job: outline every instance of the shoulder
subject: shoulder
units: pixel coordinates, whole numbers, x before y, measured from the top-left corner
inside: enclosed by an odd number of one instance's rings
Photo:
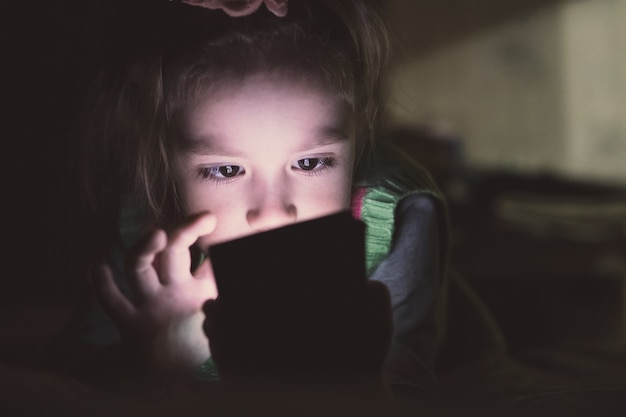
[[[445,200],[435,181],[426,169],[397,148],[388,145],[380,149],[376,159],[361,177],[355,181],[352,205],[353,214],[366,222],[374,222],[381,219],[393,219],[398,204],[408,196],[423,196],[432,201],[436,209],[446,210],[445,205]]]
[[[445,253],[448,231],[445,199],[428,171],[396,148],[386,147],[381,150],[376,162],[355,184],[352,202],[352,214],[363,221],[367,226],[366,247],[368,272],[372,272],[391,250],[394,236],[398,234],[398,229],[428,223],[437,227]]]

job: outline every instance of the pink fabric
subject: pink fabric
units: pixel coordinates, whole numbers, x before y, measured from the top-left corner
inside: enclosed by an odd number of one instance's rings
[[[362,213],[362,209],[363,201],[367,192],[367,188],[358,188],[353,191],[351,206],[351,210],[353,217],[357,219],[361,219]]]
[[[189,5],[202,7],[210,9],[219,9],[223,11],[231,17],[239,17],[249,15],[255,12],[264,3],[268,10],[277,16],[282,17],[287,14],[288,4],[288,0],[181,0],[181,2]]]

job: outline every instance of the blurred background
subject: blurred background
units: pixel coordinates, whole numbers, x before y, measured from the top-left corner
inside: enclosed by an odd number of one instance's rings
[[[609,341],[623,343],[626,339],[626,20],[626,0],[528,0],[418,1],[388,0],[383,2],[397,44],[389,82],[391,138],[429,169],[448,198],[451,212],[453,247],[452,264],[466,276],[492,310],[513,348],[556,343]]]
[[[619,0],[531,0],[522,2],[511,0],[440,1],[436,2],[389,0],[384,3],[398,42],[391,84],[391,112],[395,123],[405,125],[424,124],[461,137],[466,162],[473,167],[501,168],[521,173],[542,172],[590,182],[626,185],[626,3]]]
[[[380,0],[393,30],[395,53],[389,84],[389,138],[429,169],[448,199],[452,229],[452,264],[478,292],[500,326],[511,351],[547,346],[600,345],[624,352],[626,334],[626,0]],[[80,255],[80,242],[72,241],[75,211],[73,191],[67,171],[67,140],[87,84],[98,69],[102,51],[111,46],[101,30],[115,27],[127,2],[87,0],[62,2],[29,2],[18,12],[13,4],[0,6],[1,13],[11,22],[4,27],[7,46],[7,101],[11,106],[5,152],[5,203],[9,248],[5,253],[6,273],[0,293],[0,354],[8,361],[29,364],[37,358],[44,342],[67,320],[75,271],[75,261]],[[615,361],[597,366],[615,369]]]

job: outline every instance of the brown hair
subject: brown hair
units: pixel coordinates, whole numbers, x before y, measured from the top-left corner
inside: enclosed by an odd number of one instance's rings
[[[102,73],[96,85],[98,92],[85,126],[87,135],[82,147],[83,154],[79,168],[88,200],[92,206],[102,209],[119,193],[129,193],[145,212],[148,223],[168,226],[180,214],[173,175],[171,155],[176,145],[172,139],[178,113],[212,83],[236,79],[261,71],[287,71],[291,74],[301,74],[336,90],[339,97],[351,104],[356,118],[359,155],[366,155],[378,133],[384,100],[383,77],[389,54],[389,41],[383,20],[370,0],[290,0],[288,16],[278,17],[263,8],[246,17],[232,18],[221,12],[172,3],[161,6],[161,17],[153,21],[154,31],[145,31],[143,39],[136,39],[125,54]]]

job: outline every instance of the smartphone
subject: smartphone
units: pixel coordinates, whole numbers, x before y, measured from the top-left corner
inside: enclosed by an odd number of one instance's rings
[[[265,364],[273,369],[301,367],[302,358],[308,350],[313,354],[321,339],[327,340],[338,337],[345,331],[342,321],[351,307],[351,302],[364,290],[366,283],[365,260],[365,224],[345,211],[279,228],[211,246],[208,251],[218,288],[219,316],[216,326],[220,348],[220,356],[227,366],[245,369],[260,369]]]
[[[327,286],[333,287],[335,291],[343,292],[348,291],[364,282],[365,278],[364,237],[365,227],[362,221],[354,219],[348,211],[326,216],[290,225],[211,246],[208,251],[213,268],[220,299],[229,302],[252,297],[265,296],[273,298],[279,294],[286,297],[310,294],[328,290]]]

